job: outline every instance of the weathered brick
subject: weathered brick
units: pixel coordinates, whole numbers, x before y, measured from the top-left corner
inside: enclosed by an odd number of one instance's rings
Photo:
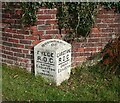
[[[55,15],[39,15],[38,14],[37,19],[55,19]]]
[[[22,53],[21,52],[23,51],[21,49],[15,48],[11,48],[11,51],[16,52]]]
[[[31,43],[34,45],[35,45],[41,42],[39,41],[41,40],[36,40]]]
[[[27,54],[26,57],[26,58],[31,59],[33,59],[33,55],[31,55]]]
[[[16,62],[17,58],[18,57],[11,56],[7,56],[8,59],[15,60]]]
[[[5,62],[11,65],[14,63],[13,60],[7,60],[9,59],[5,60]]]
[[[2,39],[3,41],[7,41],[9,39],[7,37],[3,36]]]
[[[84,48],[78,48],[78,52],[84,52]]]
[[[20,44],[17,44],[13,43],[13,47],[22,48],[24,48],[24,45]]]
[[[13,38],[24,39],[24,35],[19,35],[15,34],[14,33]]]
[[[20,43],[25,44],[31,44],[31,41],[29,40],[20,40]]]
[[[92,33],[99,33],[99,29],[97,28],[92,28]]]
[[[7,54],[13,56],[13,52],[4,50],[2,50],[2,53]]]
[[[100,40],[100,38],[92,38],[88,39],[88,41],[89,43],[94,42],[99,42]]]
[[[45,24],[45,21],[47,20],[40,20],[36,22],[37,25],[41,25]]]
[[[30,36],[26,36],[25,39],[32,40],[37,40],[37,36],[32,36],[34,35]]]
[[[39,30],[41,31],[34,31],[33,30],[32,35],[40,35],[44,34],[44,30]]]
[[[6,55],[4,54],[2,54],[2,58],[6,58]]]
[[[4,33],[3,31],[2,36],[8,37],[12,37],[12,34],[8,33]]]
[[[12,43],[3,41],[3,45],[7,46],[11,46],[12,48]]]
[[[22,50],[24,54],[25,53],[29,53],[29,50]]]
[[[46,24],[57,24],[59,22],[55,19],[50,19],[52,20],[46,20]]]
[[[20,41],[17,39],[13,39],[9,38],[8,41],[11,42],[18,43]]]
[[[44,14],[56,14],[57,13],[57,9],[45,9],[44,12]]]
[[[86,52],[91,51],[96,51],[96,48],[85,48],[85,52],[88,51]]]
[[[33,49],[33,46],[25,45],[25,49]]]
[[[41,39],[52,39],[52,35],[41,35]]]
[[[24,59],[25,55],[21,53],[14,53],[14,56],[21,57],[23,57]]]
[[[46,34],[58,34],[58,30],[48,30],[47,29]]]

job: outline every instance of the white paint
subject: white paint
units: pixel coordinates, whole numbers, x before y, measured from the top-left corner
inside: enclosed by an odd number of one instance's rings
[[[34,47],[34,57],[35,71],[35,75],[40,75],[47,79],[49,82],[53,82],[57,85],[59,85],[65,80],[69,79],[71,70],[71,45],[64,41],[57,39],[50,39],[45,41],[44,41],[40,43]]]

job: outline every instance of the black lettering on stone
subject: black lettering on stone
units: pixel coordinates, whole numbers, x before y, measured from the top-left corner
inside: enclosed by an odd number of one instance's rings
[[[69,60],[69,54],[67,54],[66,59]]]
[[[48,51],[47,55],[49,58],[51,56],[49,52]]]
[[[65,56],[63,56],[63,61],[65,61]]]
[[[61,58],[59,58],[59,62],[61,62]]]
[[[53,63],[53,58],[50,58],[49,61],[51,63]]]
[[[53,53],[51,53],[51,57],[53,57]]]
[[[45,57],[43,57],[43,61],[46,62],[47,62],[47,58]]]
[[[40,51],[37,51],[37,53],[38,55]]]
[[[38,61],[42,59],[41,58],[40,56],[37,56],[37,59]]]

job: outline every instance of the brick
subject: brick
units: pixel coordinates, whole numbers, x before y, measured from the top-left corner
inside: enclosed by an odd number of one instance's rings
[[[112,39],[110,38],[101,38],[101,42],[107,42]]]
[[[12,44],[13,43],[3,41],[3,45],[8,46],[10,46],[11,48]]]
[[[36,13],[38,14],[44,14],[44,12],[45,11],[41,10]]]
[[[17,43],[20,41],[17,39],[11,39],[9,37],[8,41],[10,42]]]
[[[78,52],[84,52],[84,48],[78,48]]]
[[[85,52],[88,51],[96,51],[96,48],[85,48]]]
[[[103,48],[98,48],[98,51],[101,51],[102,49]]]
[[[20,40],[20,43],[25,44],[31,44],[31,41],[29,40]]]
[[[11,60],[5,60],[5,62],[11,65],[13,64],[13,61]]]
[[[52,35],[43,35],[42,34],[41,39],[52,39]]]
[[[44,12],[44,14],[56,14],[57,12],[57,10],[55,9],[45,9]]]
[[[21,53],[14,53],[14,56],[21,57],[23,57],[24,59],[25,55]]]
[[[24,39],[24,35],[19,35],[15,34],[14,33],[13,38]]]
[[[10,47],[5,47],[5,50],[10,50],[12,48]]]
[[[45,21],[47,20],[39,20],[41,21],[37,21],[36,24],[39,25],[45,24]]]
[[[37,40],[37,37],[35,36],[26,36],[25,39],[32,40]]]
[[[100,40],[100,38],[92,38],[88,39],[88,42],[99,42]]]
[[[2,58],[6,58],[6,55],[4,54],[2,54]]]
[[[30,54],[26,55],[26,58],[31,59],[33,59],[33,55],[28,55]]]
[[[2,18],[10,18],[10,14],[4,13],[6,14],[2,14]]]
[[[120,27],[120,24],[114,24],[112,23],[107,26],[109,27],[113,27],[111,28],[116,27]],[[118,22],[118,21],[117,20],[117,22]]]
[[[57,24],[58,22],[56,19],[52,20],[54,19],[50,20],[46,20],[46,24]]]
[[[108,19],[101,19],[101,22],[106,23],[113,23],[114,21],[114,19],[110,19],[106,18]]]
[[[105,15],[99,15],[96,17],[100,18],[104,18],[102,19],[107,18],[105,19],[110,18],[114,18],[115,16],[116,15],[111,15],[105,14],[107,15],[103,14]]]
[[[24,54],[25,53],[29,53],[29,50],[22,50]]]
[[[77,57],[72,60],[77,61],[81,62],[79,61],[85,61],[87,59],[84,57]]]
[[[17,44],[13,43],[13,47],[22,48],[24,48],[24,45],[20,44]]]
[[[8,59],[15,60],[16,62],[17,58],[18,57],[11,56],[7,56]]]
[[[91,53],[89,52],[83,52],[85,53],[80,53],[79,56],[83,56],[87,57],[91,56]]]
[[[48,30],[47,29],[46,34],[58,34],[58,30]]]
[[[25,49],[33,49],[33,46],[31,46],[25,45]]]
[[[112,28],[105,28],[100,30],[103,32],[113,32],[115,30]]]
[[[100,28],[104,28],[108,27],[108,24],[107,24],[101,23],[103,24],[98,24],[96,25]]]
[[[99,29],[97,28],[92,28],[92,33],[99,33]]]
[[[21,52],[23,51],[21,49],[15,48],[11,48],[11,51],[16,52],[22,53]]]
[[[34,45],[35,45],[41,42],[39,41],[41,40],[36,40],[31,43]]]
[[[7,37],[3,36],[2,39],[3,41],[7,41],[9,39]]]
[[[48,25],[42,25],[44,26],[38,25],[37,27],[38,31],[41,30],[51,30],[52,28],[52,26]]]
[[[4,33],[3,31],[2,36],[8,37],[12,37],[12,34],[8,33]]]
[[[40,35],[44,34],[44,31],[42,30],[38,31],[34,31],[33,30],[32,35]]]
[[[33,31],[37,31],[37,26],[33,26],[29,28],[32,30]]]
[[[8,51],[4,50],[2,50],[2,53],[7,54],[13,56],[13,52]]]
[[[22,29],[18,29],[20,30],[16,30],[17,34],[24,34],[28,33],[28,32]]]
[[[74,57],[76,57],[80,56],[80,53],[79,52],[75,53],[72,53],[73,58]]]
[[[55,15],[39,15],[38,14],[37,19],[55,19]]]

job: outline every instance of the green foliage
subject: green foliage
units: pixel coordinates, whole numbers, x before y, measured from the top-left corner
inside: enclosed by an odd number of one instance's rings
[[[114,7],[115,11],[116,12],[120,13],[120,2],[104,2],[100,4],[104,5],[105,8],[109,10],[109,9],[113,9]]]
[[[20,4],[23,12],[22,17],[21,19],[23,24],[31,25],[35,25],[34,24],[36,20],[36,13],[37,9],[39,6],[39,4],[35,2],[21,2]]]
[[[11,67],[3,65],[2,72],[2,96],[3,101],[30,101],[28,102],[37,101],[118,101],[120,100],[118,96],[120,83],[119,84],[119,79],[114,75],[110,76],[110,78],[107,78],[103,75],[98,72],[98,70],[101,70],[100,66],[95,66],[87,68],[79,68],[81,67],[72,70],[71,76],[69,80],[64,82],[59,86],[57,87],[53,84],[51,84],[47,83],[44,79],[39,76],[35,76],[31,74],[26,72],[25,70]]]
[[[102,52],[102,54],[101,67],[102,65],[104,70],[107,74],[112,73],[113,74],[114,73],[118,75],[119,77],[120,75],[120,37],[118,38],[117,38],[108,43],[105,47]]]
[[[36,13],[38,8],[41,7],[46,7],[50,9],[53,8],[57,8],[58,12],[57,13],[58,24],[60,33],[61,35],[61,30],[63,29],[65,30],[67,35],[66,36],[64,39],[67,40],[71,39],[72,40],[76,39],[74,38],[79,38],[81,36],[86,37],[90,32],[92,27],[93,27],[95,20],[99,5],[103,5],[106,9],[116,8],[115,9],[116,12],[120,12],[120,2],[104,2],[100,3],[90,2],[56,2],[20,2],[19,4],[23,11],[24,12],[20,15],[22,16],[21,19],[23,24],[28,25],[34,25],[36,21]],[[9,9],[14,8],[11,6],[9,6],[13,3],[9,2],[11,3],[6,3],[6,8]]]
[[[88,35],[90,31],[92,26],[93,26],[95,20],[95,16],[97,11],[97,3],[87,2],[89,3],[80,3],[74,2],[72,3],[68,2],[66,3],[62,3],[57,7],[58,11],[58,14],[57,14],[59,29],[62,30],[60,29],[65,29],[66,33],[70,35],[67,35],[67,39],[68,37],[72,39],[82,36],[84,36],[84,37]]]

